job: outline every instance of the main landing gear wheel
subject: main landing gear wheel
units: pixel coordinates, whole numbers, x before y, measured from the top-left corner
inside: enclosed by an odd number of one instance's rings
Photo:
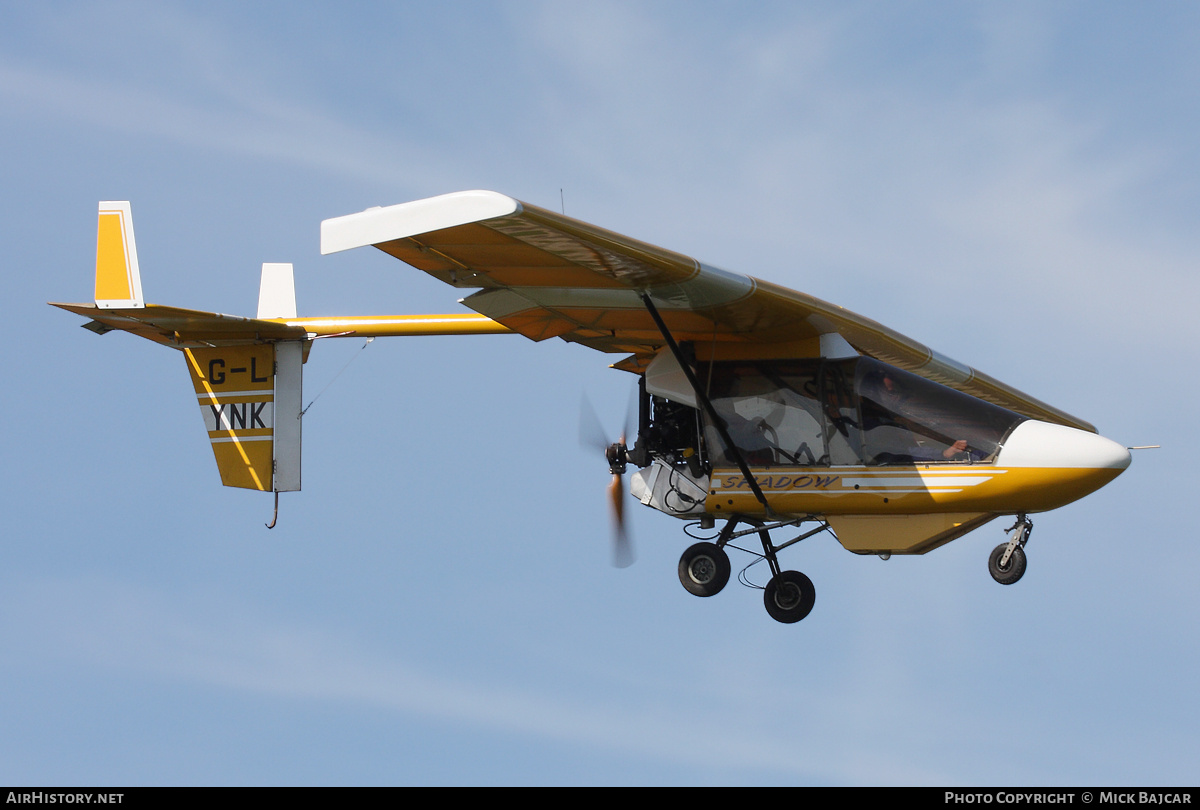
[[[764,600],[767,611],[771,617],[782,623],[793,623],[801,621],[809,614],[815,603],[815,589],[810,579],[803,573],[796,571],[783,571],[772,578],[765,587]]]
[[[988,564],[989,572],[995,581],[1003,585],[1010,585],[1019,581],[1025,572],[1028,560],[1022,547],[1016,546],[1013,550],[1006,565],[1001,566],[1001,560],[1010,543],[1001,543],[990,554]]]
[[[702,542],[689,547],[681,557],[678,568],[679,579],[684,588],[694,595],[702,597],[712,596],[720,592],[728,582],[731,572],[731,566],[727,553],[715,543]]]

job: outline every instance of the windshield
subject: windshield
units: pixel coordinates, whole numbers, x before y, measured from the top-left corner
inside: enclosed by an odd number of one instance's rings
[[[918,376],[867,358],[860,358],[855,369],[855,390],[859,396],[864,461],[872,465],[932,461],[981,461],[993,459],[1008,431],[1025,417]]]
[[[976,462],[992,460],[1008,432],[1025,417],[870,358],[835,361],[803,360],[717,362],[701,367],[699,377],[735,445],[752,466],[890,465],[935,462]],[[735,466],[736,462],[706,419],[706,442],[712,465]]]
[[[821,410],[817,396],[819,361],[713,363],[709,396],[715,408],[725,421],[727,431],[750,465],[797,465],[808,466],[829,463],[822,458],[825,454]],[[717,432],[708,424],[706,438],[713,464],[720,466],[737,463],[726,452]]]

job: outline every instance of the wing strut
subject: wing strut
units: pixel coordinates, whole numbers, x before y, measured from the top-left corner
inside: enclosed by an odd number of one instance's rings
[[[648,293],[641,293],[640,297],[686,377],[696,396],[697,400],[703,407],[718,432],[728,451],[732,455],[756,498],[763,506],[768,516],[774,517],[774,513],[757,482],[739,448],[735,445],[727,431],[725,420],[717,413],[671,334]]]

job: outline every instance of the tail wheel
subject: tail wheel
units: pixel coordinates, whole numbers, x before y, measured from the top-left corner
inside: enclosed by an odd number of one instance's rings
[[[719,593],[728,582],[731,572],[731,566],[728,556],[724,550],[714,543],[702,542],[689,547],[681,557],[678,568],[679,581],[688,592],[701,597],[707,597]]]
[[[1002,567],[1000,562],[1009,543],[1002,543],[996,547],[990,555],[988,563],[989,572],[995,581],[1003,585],[1011,585],[1020,580],[1026,570],[1027,560],[1023,547],[1016,546],[1013,550],[1006,565]]]
[[[764,600],[767,611],[772,618],[782,623],[793,623],[801,621],[810,613],[815,603],[815,589],[810,579],[799,571],[783,571],[769,581],[764,592]]]

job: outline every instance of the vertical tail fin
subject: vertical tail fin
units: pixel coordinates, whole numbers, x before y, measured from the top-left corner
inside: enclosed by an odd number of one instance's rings
[[[303,340],[260,341],[256,339],[218,347],[185,349],[190,374],[224,485],[277,492],[300,490]],[[292,264],[263,263],[257,318],[296,318],[296,308]]]
[[[292,263],[263,263],[262,268],[257,316],[260,319],[283,318],[297,318],[297,312]]]
[[[296,491],[300,489],[301,419],[303,345],[301,341],[275,341],[267,343],[184,349],[189,371],[223,484],[228,486],[270,491]]]
[[[99,203],[95,292],[95,304],[102,309],[144,308],[130,204],[126,201],[107,201]]]
[[[274,342],[274,416],[272,454],[272,488],[275,492],[300,490],[303,342],[292,340]],[[297,317],[293,267],[292,263],[263,263],[257,317],[261,319]]]

